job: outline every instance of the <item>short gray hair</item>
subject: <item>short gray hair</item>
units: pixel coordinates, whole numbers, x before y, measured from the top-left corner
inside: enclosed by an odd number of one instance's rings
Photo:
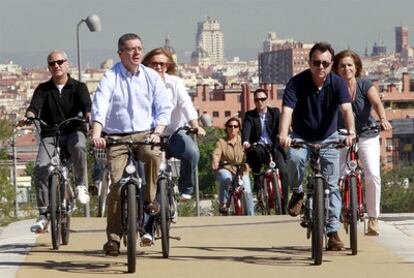
[[[47,57],[47,61],[48,63],[51,59],[52,54],[56,53],[60,53],[63,57],[64,60],[68,60],[68,56],[67,55],[64,51],[60,50],[55,50],[51,52],[50,52]]]
[[[128,33],[121,36],[118,41],[118,51],[124,50],[122,48],[124,47],[126,42],[130,40],[134,40],[137,39],[142,43],[140,36],[134,33]]]

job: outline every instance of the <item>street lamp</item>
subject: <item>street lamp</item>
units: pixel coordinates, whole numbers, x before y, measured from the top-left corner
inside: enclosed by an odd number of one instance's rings
[[[78,70],[78,80],[81,81],[81,63],[80,48],[79,31],[80,25],[84,22],[87,24],[88,28],[91,32],[100,31],[102,30],[101,23],[99,16],[95,14],[91,14],[85,19],[81,19],[80,21],[77,25],[77,50]]]

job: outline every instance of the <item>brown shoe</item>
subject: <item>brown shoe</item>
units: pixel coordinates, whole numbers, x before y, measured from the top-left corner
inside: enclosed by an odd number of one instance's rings
[[[367,235],[370,236],[377,236],[379,235],[379,231],[378,220],[379,219],[375,218],[370,217],[368,221],[368,228]]]
[[[146,202],[145,205],[145,212],[150,215],[155,215],[159,213],[159,206],[157,202],[155,201],[153,202]]]
[[[120,252],[119,251],[119,246],[120,246],[119,242],[113,240],[109,240],[104,244],[103,249],[104,250],[106,255],[109,256],[118,256]]]
[[[332,232],[328,233],[328,238],[327,250],[330,251],[341,251],[343,248],[344,250],[344,244],[340,239],[337,233],[338,232]]]
[[[288,211],[289,215],[294,217],[300,214],[300,212],[301,212],[304,200],[304,193],[302,192],[298,193],[293,193],[288,205]]]

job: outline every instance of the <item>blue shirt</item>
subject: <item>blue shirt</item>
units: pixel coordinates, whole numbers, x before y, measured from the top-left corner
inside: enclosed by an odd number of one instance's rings
[[[124,133],[132,133],[149,130],[153,128],[157,125],[169,125],[171,113],[173,107],[168,97],[165,85],[159,74],[155,71],[140,64],[139,69],[133,76],[120,62],[113,66],[113,68],[107,71],[100,82],[95,94],[92,106],[92,120],[101,123],[103,127],[103,131],[109,134]]]
[[[351,103],[351,98],[345,81],[338,76],[332,73],[329,74],[322,88],[317,88],[314,83],[309,69],[308,69],[291,78],[286,86],[283,98],[283,105],[293,109],[292,120],[292,130],[301,137],[306,140],[313,141],[321,141],[327,138],[337,130],[338,115],[339,105],[345,103]]]

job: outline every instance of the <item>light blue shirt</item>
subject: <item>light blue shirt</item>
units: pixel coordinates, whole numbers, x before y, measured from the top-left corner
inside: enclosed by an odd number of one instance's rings
[[[103,131],[109,134],[124,133],[132,133],[136,132],[147,131],[158,125],[168,125],[170,122],[171,112],[173,107],[168,96],[164,82],[157,72],[141,64],[137,73],[133,75],[119,62],[105,73],[95,93],[92,105],[92,120],[101,123],[103,127]]]
[[[268,119],[266,118],[267,112],[268,111],[261,113],[259,113],[259,114],[261,125],[261,138],[260,136],[259,144],[268,145],[272,144],[272,142],[269,135],[267,131],[267,121]]]

